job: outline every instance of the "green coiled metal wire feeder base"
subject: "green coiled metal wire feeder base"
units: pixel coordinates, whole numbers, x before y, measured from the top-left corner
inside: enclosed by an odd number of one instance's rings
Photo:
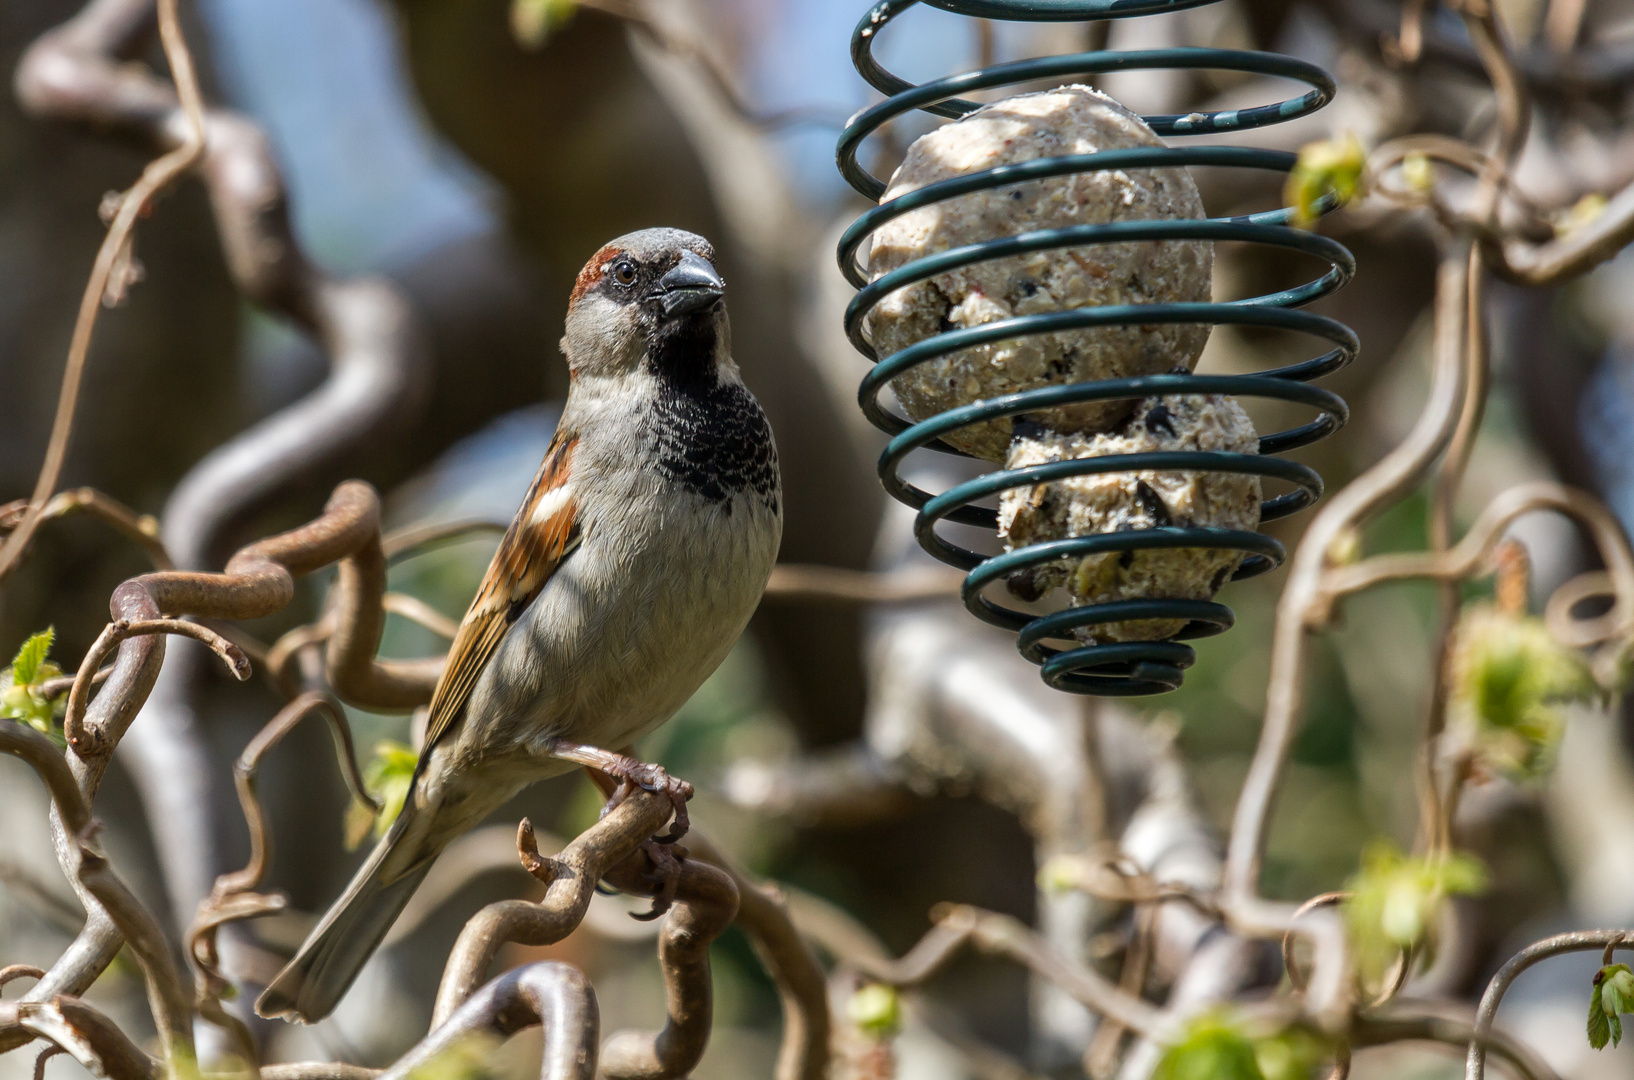
[[[1285,516],[1311,505],[1322,493],[1322,478],[1308,466],[1274,456],[1336,432],[1348,416],[1343,399],[1309,382],[1347,365],[1359,351],[1355,333],[1334,319],[1300,309],[1344,285],[1355,269],[1350,251],[1329,238],[1292,226],[1290,208],[1224,219],[1127,221],[1039,230],[943,251],[902,266],[871,282],[857,260],[862,245],[883,223],[915,209],[985,189],[1076,173],[1162,167],[1231,167],[1287,173],[1297,161],[1293,153],[1234,146],[1132,148],[1031,160],[935,182],[872,208],[845,232],[837,249],[841,270],[859,291],[844,315],[848,337],[875,365],[861,383],[859,402],[870,422],[892,436],[878,467],[886,491],[918,511],[914,530],[921,545],[939,560],[967,571],[961,597],[972,615],[1018,633],[1018,646],[1053,688],[1106,696],[1143,695],[1177,689],[1196,654],[1184,641],[1220,633],[1234,624],[1230,608],[1208,600],[1141,599],[1072,607],[1039,617],[990,600],[986,590],[1014,572],[1068,557],[1163,548],[1231,548],[1244,554],[1233,580],[1264,573],[1287,555],[1279,542],[1258,532],[1194,526],[1099,534],[1041,543],[991,557],[952,543],[936,530],[942,521],[996,530],[997,511],[974,504],[1006,490],[1081,475],[1157,469],[1251,473],[1286,490],[1262,502],[1262,522]],[[974,263],[1040,251],[1102,244],[1180,239],[1247,242],[1295,251],[1327,263],[1327,272],[1293,288],[1233,302],[1118,305],[1033,314],[941,333],[881,359],[864,335],[864,318],[889,292]],[[885,408],[878,399],[885,386],[917,364],[967,348],[1028,335],[1105,326],[1163,324],[1236,325],[1298,332],[1323,341],[1327,351],[1301,362],[1246,375],[1161,375],[1054,385],[976,402],[913,424]],[[1304,424],[1260,437],[1257,454],[1192,451],[1112,455],[992,472],[935,495],[914,486],[900,476],[905,457],[918,448],[959,455],[941,436],[970,424],[1084,402],[1140,398],[1162,394],[1222,394],[1280,400],[1311,410]],[[889,23],[922,0],[883,0],[867,11],[853,35],[852,58],[859,73],[888,98],[854,116],[836,149],[840,171],[857,191],[877,202],[888,186],[857,163],[864,140],[888,122],[914,110],[956,119],[981,107],[959,94],[1018,84],[1156,67],[1221,70],[1282,77],[1310,87],[1300,95],[1252,108],[1143,117],[1159,136],[1191,136],[1256,128],[1309,114],[1329,102],[1334,81],[1318,66],[1273,53],[1198,48],[1088,52],[1003,63],[915,86],[888,72],[873,57],[874,40]],[[923,0],[925,5],[972,17],[1019,21],[1109,20],[1199,7],[1215,0]],[[1080,627],[1136,619],[1184,620],[1184,628],[1169,640],[1077,645],[1071,634]]]

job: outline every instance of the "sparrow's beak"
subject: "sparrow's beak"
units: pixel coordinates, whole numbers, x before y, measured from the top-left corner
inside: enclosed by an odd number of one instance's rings
[[[666,317],[689,313],[713,306],[724,294],[724,282],[712,265],[694,252],[686,251],[678,264],[664,275],[658,282],[657,298]]]

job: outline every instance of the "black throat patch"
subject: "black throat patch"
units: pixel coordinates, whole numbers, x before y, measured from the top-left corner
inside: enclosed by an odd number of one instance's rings
[[[660,388],[651,413],[651,428],[656,444],[656,466],[662,476],[711,501],[728,504],[739,493],[751,492],[775,513],[779,505],[778,461],[769,426],[757,401],[740,382],[724,383],[717,376],[714,354],[717,339],[713,318],[684,318],[658,330],[647,363]]]

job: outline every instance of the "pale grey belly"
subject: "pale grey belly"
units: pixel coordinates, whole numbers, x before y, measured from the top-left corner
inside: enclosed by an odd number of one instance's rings
[[[614,749],[630,744],[668,719],[725,658],[757,605],[772,564],[779,532],[776,519],[751,497],[738,496],[730,512],[677,514],[637,544],[608,544],[589,534],[507,635],[475,687],[458,737],[460,758],[479,759],[538,778],[570,770],[538,759],[556,738]]]

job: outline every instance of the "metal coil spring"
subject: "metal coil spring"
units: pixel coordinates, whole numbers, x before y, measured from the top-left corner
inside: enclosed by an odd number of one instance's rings
[[[870,421],[892,437],[879,463],[880,478],[890,495],[918,510],[915,535],[932,556],[968,572],[960,593],[967,608],[981,620],[1018,632],[1018,646],[1055,689],[1122,697],[1177,689],[1196,652],[1183,641],[1220,633],[1234,624],[1230,608],[1208,600],[1140,599],[1078,606],[1040,617],[994,603],[983,590],[1015,572],[1066,558],[1164,548],[1234,549],[1245,554],[1232,580],[1263,574],[1285,560],[1283,545],[1258,531],[1173,526],[1055,540],[990,557],[952,543],[936,531],[941,521],[997,530],[997,511],[972,504],[1006,490],[1082,475],[1156,469],[1247,473],[1291,487],[1262,502],[1262,522],[1309,507],[1322,493],[1322,478],[1308,466],[1270,456],[1309,444],[1339,429],[1348,409],[1338,395],[1307,383],[1349,364],[1358,351],[1357,338],[1343,323],[1299,309],[1343,286],[1355,269],[1349,250],[1331,239],[1291,226],[1291,208],[1224,219],[1126,221],[1040,230],[938,252],[869,281],[856,256],[866,239],[885,222],[920,207],[985,189],[1098,170],[1188,166],[1219,166],[1288,172],[1297,155],[1251,147],[1141,147],[1029,160],[933,183],[870,209],[845,232],[837,249],[841,270],[860,291],[846,310],[845,327],[851,342],[875,364],[860,386],[859,403]],[[940,333],[881,360],[863,334],[864,320],[873,306],[894,290],[970,264],[1033,252],[1119,242],[1179,239],[1250,242],[1300,252],[1328,263],[1327,273],[1294,288],[1232,302],[1120,305],[1045,312]],[[1028,335],[1119,325],[1164,323],[1249,326],[1300,332],[1324,340],[1332,348],[1313,359],[1248,375],[1161,375],[1050,385],[954,408],[916,424],[890,413],[878,401],[882,388],[917,364],[971,347]],[[1294,403],[1316,413],[1309,422],[1259,438],[1258,454],[1199,451],[1139,453],[1064,461],[993,472],[934,495],[907,482],[898,474],[905,458],[920,447],[968,457],[940,440],[962,426],[1065,405],[1181,393],[1248,396]],[[1088,52],[1003,63],[915,86],[883,69],[872,56],[873,43],[886,25],[921,0],[881,0],[860,20],[852,40],[854,67],[888,99],[855,115],[841,135],[836,158],[846,181],[870,200],[880,200],[888,186],[857,163],[863,140],[894,118],[915,110],[954,120],[981,107],[957,95],[1020,83],[1151,68],[1211,69],[1279,76],[1311,87],[1301,95],[1250,109],[1143,117],[1159,136],[1201,135],[1260,127],[1312,113],[1332,99],[1335,83],[1319,66],[1271,53],[1203,48]],[[923,0],[929,6],[973,17],[1018,21],[1071,21],[1112,19],[1199,7],[1215,0]],[[1169,639],[1055,648],[1076,628],[1135,619],[1185,620],[1184,628]],[[1336,204],[1331,194],[1316,207],[1323,214]]]

